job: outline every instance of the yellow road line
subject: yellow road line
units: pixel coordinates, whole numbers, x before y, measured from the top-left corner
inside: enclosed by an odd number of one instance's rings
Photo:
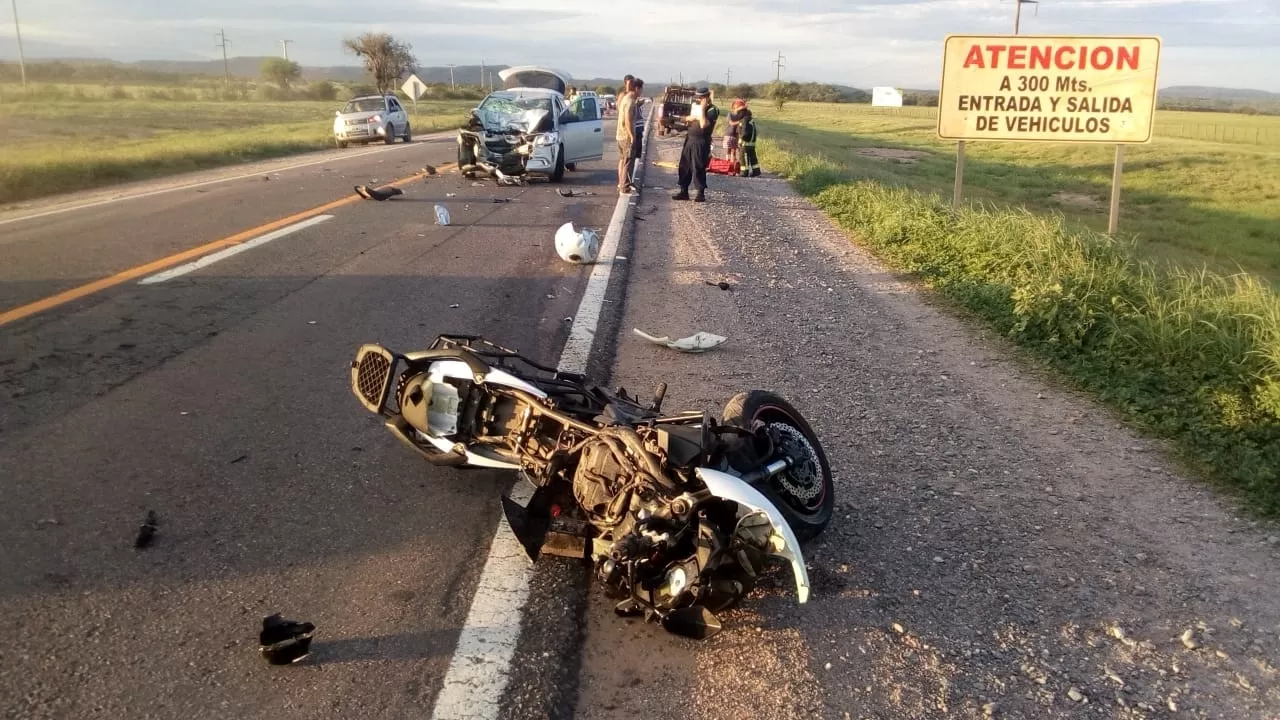
[[[261,235],[329,211],[362,200],[359,196],[354,195],[327,203],[194,248],[152,261],[13,309],[0,314],[0,326],[2,326],[140,277],[148,275],[214,251],[242,243]],[[386,184],[399,185],[424,177],[424,173],[419,173]],[[447,169],[456,164],[447,162],[438,169]]]

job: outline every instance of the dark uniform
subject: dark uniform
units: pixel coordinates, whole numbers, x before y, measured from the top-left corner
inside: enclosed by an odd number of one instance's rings
[[[761,174],[756,152],[757,131],[755,122],[749,110],[744,110],[740,126],[739,161],[741,177],[756,177]]]
[[[696,100],[701,99],[707,101],[704,110],[708,125],[704,128],[696,121],[690,122],[686,135],[678,167],[678,180],[681,191],[672,197],[679,200],[689,199],[688,188],[692,184],[695,190],[694,201],[699,202],[705,201],[705,190],[707,186],[707,171],[712,155],[712,137],[719,114],[719,109],[712,104],[709,98],[709,91],[705,88],[698,88]]]

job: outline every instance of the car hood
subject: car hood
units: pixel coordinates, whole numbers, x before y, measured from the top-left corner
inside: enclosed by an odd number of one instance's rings
[[[499,76],[503,83],[503,88],[508,90],[522,88],[535,88],[552,90],[561,94],[565,93],[570,76],[566,73],[549,68],[538,66],[527,65],[508,68],[499,72]]]
[[[343,113],[336,118],[342,121],[353,120],[364,120],[381,114],[380,112],[374,111],[368,111],[364,112]]]

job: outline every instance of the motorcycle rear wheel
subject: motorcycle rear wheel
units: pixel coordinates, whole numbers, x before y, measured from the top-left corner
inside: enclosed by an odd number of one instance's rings
[[[806,542],[820,535],[830,521],[834,511],[834,488],[831,470],[824,450],[814,431],[798,410],[776,393],[760,390],[738,393],[726,403],[722,413],[722,423],[750,430],[756,422],[762,422],[778,431],[784,438],[786,446],[777,450],[790,457],[794,465],[781,474],[758,483],[756,487],[776,505],[800,542]]]

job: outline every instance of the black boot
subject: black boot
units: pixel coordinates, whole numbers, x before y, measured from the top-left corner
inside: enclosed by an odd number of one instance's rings
[[[693,202],[701,203],[706,201],[704,191],[698,190],[693,198]]]
[[[687,187],[682,187],[678,193],[672,195],[672,200],[689,200],[690,198]]]

